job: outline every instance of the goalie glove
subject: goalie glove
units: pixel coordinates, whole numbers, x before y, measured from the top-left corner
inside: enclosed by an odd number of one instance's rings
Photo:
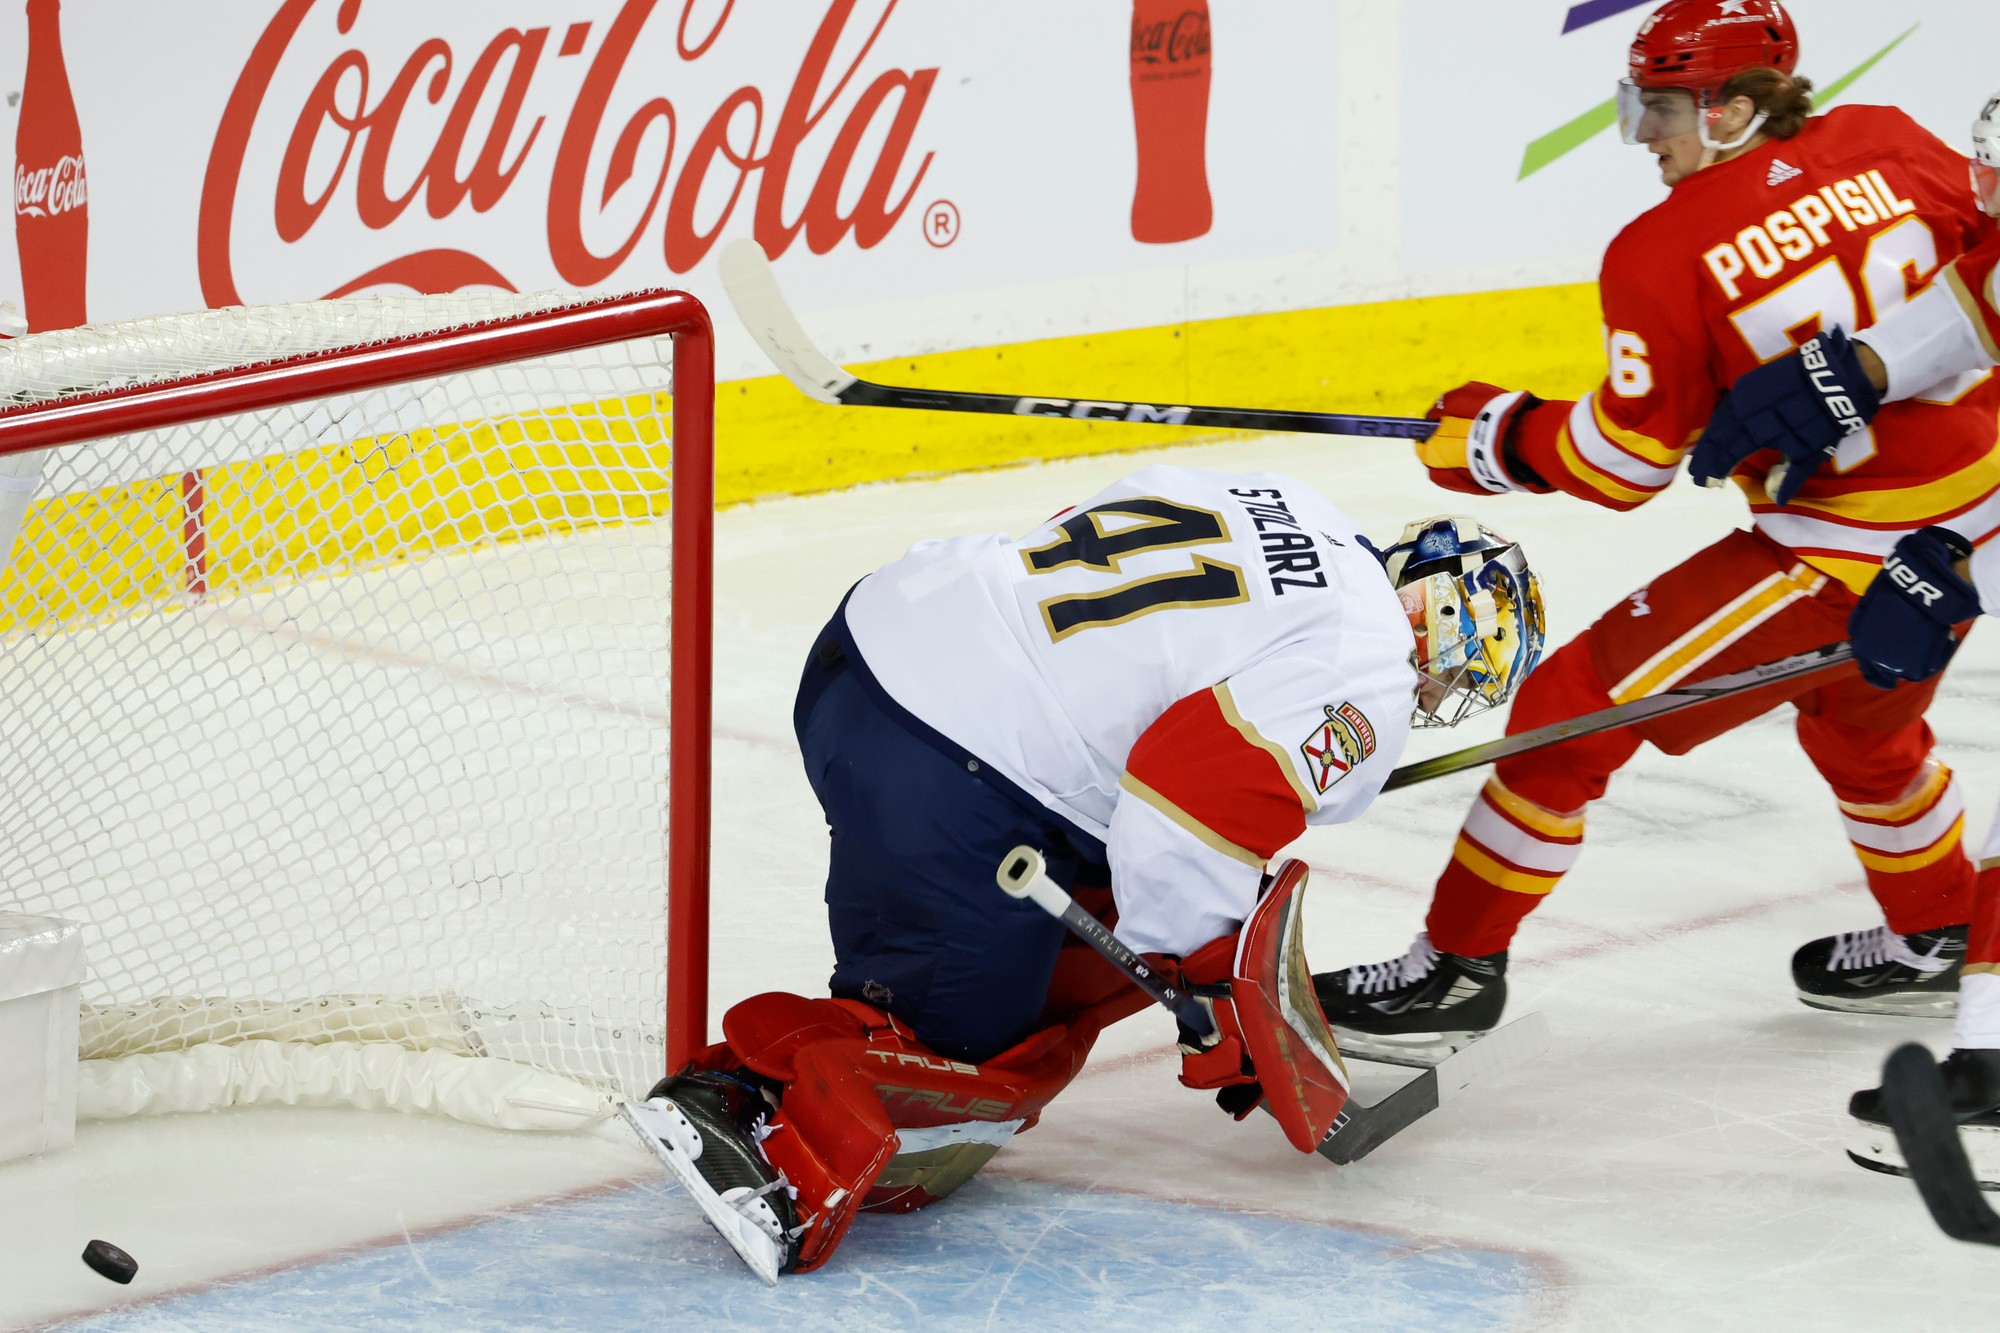
[[[1215,1031],[1204,1037],[1181,1026],[1182,1084],[1217,1091],[1217,1103],[1239,1120],[1264,1103],[1296,1149],[1312,1153],[1330,1131],[1349,1097],[1346,1071],[1320,1009],[1303,952],[1300,905],[1308,868],[1301,861],[1284,861],[1239,933],[1210,943],[1183,961],[1147,956],[1148,965],[1173,968],[1211,1016]]]
[[[1521,418],[1542,401],[1529,393],[1508,391],[1475,380],[1444,393],[1425,415],[1440,424],[1432,435],[1416,443],[1416,454],[1438,486],[1464,493],[1479,494],[1548,489],[1513,456],[1512,438]]]

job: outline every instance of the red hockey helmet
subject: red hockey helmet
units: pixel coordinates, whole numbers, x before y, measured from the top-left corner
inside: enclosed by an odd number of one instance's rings
[[[1768,118],[1760,111],[1747,129],[1731,143],[1714,142],[1708,133],[1720,113],[1719,91],[1730,78],[1752,68],[1770,67],[1790,75],[1796,66],[1800,44],[1791,18],[1777,0],[1669,0],[1644,21],[1628,53],[1628,75],[1619,85],[1618,108],[1621,133],[1627,143],[1644,143],[1698,129],[1706,149],[1719,150],[1740,147]]]
[[[1777,0],[1669,0],[1644,21],[1630,49],[1628,59],[1630,81],[1642,88],[1679,88],[1698,93],[1714,93],[1733,75],[1750,68],[1771,67],[1788,74],[1795,69],[1799,52],[1798,34],[1789,15]]]

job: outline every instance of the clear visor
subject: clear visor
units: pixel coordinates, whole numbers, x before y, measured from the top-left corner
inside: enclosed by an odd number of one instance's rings
[[[1970,175],[1973,192],[1980,205],[1989,216],[2000,217],[2000,168],[1975,158],[1970,164]]]
[[[1627,144],[1648,144],[1679,135],[1697,133],[1699,126],[1699,110],[1694,94],[1684,89],[1639,87],[1628,78],[1619,82],[1616,102],[1621,136]]]

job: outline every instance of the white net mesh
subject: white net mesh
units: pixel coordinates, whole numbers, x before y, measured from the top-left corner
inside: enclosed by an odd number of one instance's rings
[[[0,498],[33,496],[0,589],[0,910],[79,920],[88,930],[83,1055],[97,1059],[244,1041],[384,1043],[515,1061],[612,1093],[642,1093],[662,1068],[670,686],[671,339],[629,341],[0,459]],[[144,320],[0,342],[0,402],[31,403],[574,303],[558,295],[321,302]]]

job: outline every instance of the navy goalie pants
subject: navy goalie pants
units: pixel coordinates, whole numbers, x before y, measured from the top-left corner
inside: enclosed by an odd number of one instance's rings
[[[1067,823],[1038,805],[1005,778],[922,723],[887,696],[855,652],[838,612],[810,653],[793,716],[808,779],[825,813],[831,840],[825,896],[836,960],[831,994],[869,1002],[907,1024],[928,1047],[944,1056],[977,1064],[1030,1035],[1046,997],[1066,929],[1040,908],[1004,894],[994,874],[1005,853],[1025,842],[1043,851],[1051,878],[1069,888],[1085,863],[1102,877],[1102,852]]]

